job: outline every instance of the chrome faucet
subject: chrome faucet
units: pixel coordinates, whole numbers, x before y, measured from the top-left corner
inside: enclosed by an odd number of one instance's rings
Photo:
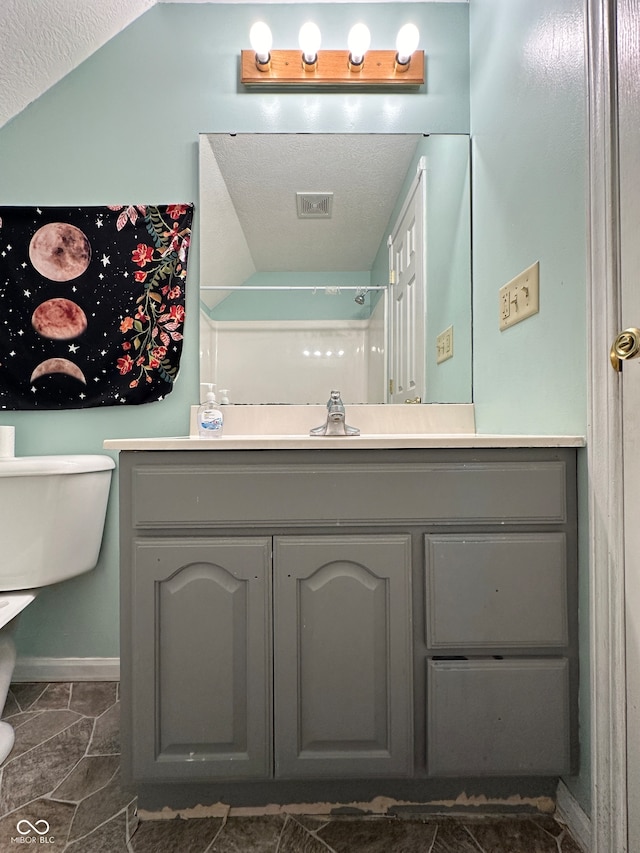
[[[345,414],[345,407],[341,398],[340,391],[332,390],[327,405],[327,418],[325,423],[310,430],[310,435],[326,435],[330,436],[341,435],[360,435],[360,429],[346,425]]]

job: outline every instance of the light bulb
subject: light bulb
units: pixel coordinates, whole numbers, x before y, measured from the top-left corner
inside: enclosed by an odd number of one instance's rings
[[[369,30],[365,24],[359,23],[353,26],[349,32],[347,42],[349,53],[349,62],[353,65],[361,65],[364,59],[364,55],[369,48],[371,42],[371,38]]]
[[[409,23],[402,26],[397,35],[396,44],[396,62],[401,65],[407,65],[410,61],[412,55],[417,48],[420,34],[418,29],[413,23]]]
[[[314,22],[307,22],[301,28],[299,32],[299,44],[303,57],[303,62],[308,65],[314,65],[317,60],[317,55],[321,42],[321,33],[319,28]]]
[[[249,37],[251,46],[255,53],[257,63],[264,65],[268,63],[270,58],[270,52],[272,45],[272,35],[269,27],[265,23],[260,21],[253,24],[250,30]]]

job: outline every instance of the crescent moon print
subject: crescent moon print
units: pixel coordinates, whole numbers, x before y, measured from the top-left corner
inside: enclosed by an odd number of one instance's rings
[[[180,203],[157,205],[135,204],[71,207],[0,207],[0,411],[70,410],[161,402],[171,393],[179,376],[185,320],[187,270],[194,205]]]
[[[75,338],[82,334],[87,328],[87,318],[83,310],[73,301],[61,298],[53,298],[42,303],[37,307],[32,316],[32,325],[36,332],[43,337],[55,340],[65,340]]]
[[[45,375],[58,373],[59,374],[65,374],[74,378],[86,385],[86,379],[82,371],[77,365],[65,358],[51,358],[42,362],[35,368],[30,377],[30,383],[36,379]]]
[[[29,247],[29,258],[35,269],[45,277],[53,281],[62,282],[77,278],[87,270],[91,259],[91,246],[84,232],[77,227],[66,223],[53,222],[38,229],[32,238]]]

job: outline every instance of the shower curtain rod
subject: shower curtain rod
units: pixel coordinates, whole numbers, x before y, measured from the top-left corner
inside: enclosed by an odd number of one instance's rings
[[[325,291],[332,295],[336,294],[342,291],[380,291],[387,290],[387,286],[349,286],[329,285],[307,286],[272,286],[268,285],[264,286],[254,285],[226,286],[210,286],[202,285],[199,290],[246,291]]]

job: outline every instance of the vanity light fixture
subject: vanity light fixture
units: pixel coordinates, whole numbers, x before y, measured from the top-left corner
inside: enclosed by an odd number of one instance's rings
[[[358,23],[353,26],[349,32],[347,40],[347,44],[349,52],[348,61],[349,70],[353,72],[360,72],[364,66],[365,53],[369,50],[371,39],[370,32],[366,25],[362,23]]]
[[[302,66],[305,72],[315,71],[317,67],[318,53],[321,42],[321,33],[319,28],[314,22],[307,22],[301,28],[299,32],[299,44],[302,54]]]
[[[424,83],[424,51],[418,50],[419,32],[415,24],[405,24],[398,33],[395,50],[370,50],[371,36],[365,23],[357,23],[349,31],[346,50],[320,50],[321,32],[316,23],[308,22],[301,27],[299,34],[299,50],[272,50],[272,34],[267,24],[261,21],[253,24],[250,31],[251,50],[241,50],[241,83],[247,87],[266,85],[272,88],[289,87],[339,87],[352,86],[416,88]]]
[[[253,24],[250,30],[249,37],[255,60],[255,66],[259,72],[269,72],[271,65],[271,57],[272,35],[270,29],[266,23],[260,21]]]
[[[418,46],[419,40],[419,30],[414,24],[409,23],[402,26],[397,35],[396,44],[395,70],[404,73],[410,67],[411,59]]]

